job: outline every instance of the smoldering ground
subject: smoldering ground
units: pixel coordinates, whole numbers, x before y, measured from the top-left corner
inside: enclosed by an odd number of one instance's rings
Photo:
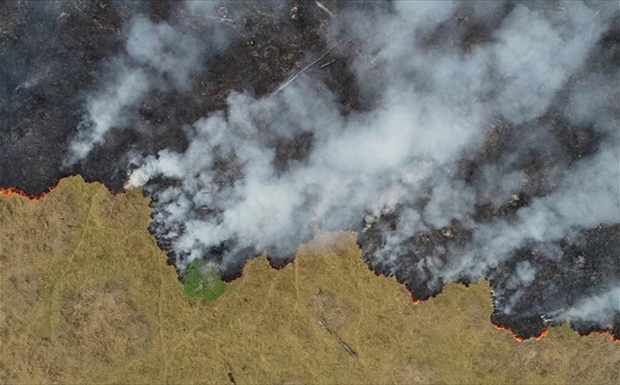
[[[540,334],[547,325],[569,320],[578,330],[611,330],[620,335],[617,287],[620,280],[620,249],[619,68],[619,10],[610,2],[418,2],[346,3],[316,2],[231,3],[193,2],[152,5],[108,5],[119,21],[112,32],[97,31],[115,43],[102,47],[98,59],[86,66],[69,62],[51,75],[46,86],[27,92],[32,98],[60,81],[80,77],[78,97],[61,93],[55,103],[72,103],[80,109],[36,129],[26,116],[15,115],[24,91],[4,87],[3,97],[14,110],[3,110],[2,146],[23,164],[17,172],[10,156],[3,156],[2,182],[37,191],[37,182],[14,183],[38,165],[8,140],[21,132],[20,149],[28,155],[28,140],[41,144],[48,172],[32,171],[32,175],[60,175],[82,172],[117,189],[128,174],[127,187],[141,186],[154,201],[151,230],[181,274],[190,261],[200,258],[219,264],[225,278],[238,277],[246,260],[266,252],[277,267],[291,260],[298,245],[312,238],[315,230],[357,230],[363,257],[378,274],[394,275],[420,300],[438,294],[445,282],[489,279],[494,286],[495,321],[525,338]],[[51,101],[27,104],[29,110],[44,115]],[[15,84],[28,81],[17,69],[3,76]],[[27,44],[24,25],[12,44],[17,47]],[[27,45],[19,57],[34,57]],[[61,26],[45,27],[63,36]],[[48,137],[63,138],[57,143],[46,143]],[[58,52],[72,51],[60,42]]]

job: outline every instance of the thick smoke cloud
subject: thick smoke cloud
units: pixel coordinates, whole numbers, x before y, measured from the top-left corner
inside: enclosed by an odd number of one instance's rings
[[[316,230],[356,230],[365,235],[364,257],[387,274],[402,275],[406,264],[409,278],[435,289],[446,282],[492,276],[526,247],[536,250],[536,259],[516,262],[503,283],[496,286],[496,308],[507,314],[523,310],[526,292],[545,276],[540,268],[545,260],[562,261],[562,242],[587,230],[620,224],[620,186],[618,69],[596,65],[607,54],[599,43],[619,16],[617,8],[605,3],[575,2],[510,4],[506,3],[396,2],[387,7],[343,7],[323,36],[327,46],[355,44],[358,52],[344,59],[354,73],[360,94],[368,101],[368,108],[344,112],[337,95],[308,70],[277,93],[258,96],[249,91],[230,93],[225,110],[213,112],[186,127],[170,127],[185,132],[190,145],[183,151],[164,149],[155,155],[134,155],[127,188],[142,186],[153,199],[153,233],[170,252],[181,273],[192,260],[204,259],[218,263],[224,272],[238,267],[248,258],[264,253],[277,260],[290,260],[300,242],[308,241]],[[193,74],[202,68],[208,50],[181,26],[158,24],[137,16],[128,27],[126,53],[112,61],[109,81],[87,99],[88,113],[68,157],[73,161],[86,157],[93,147],[105,140],[108,131],[130,125],[131,111],[150,90],[186,90]],[[556,321],[591,320],[608,324],[618,310],[618,288],[590,298],[539,304],[533,312],[551,313]],[[428,251],[415,242],[438,231],[448,240]],[[589,147],[578,155],[564,140],[573,133]],[[593,286],[617,285],[620,278],[612,273]],[[478,164],[473,173],[463,173],[467,162]],[[483,207],[495,214],[486,216]]]

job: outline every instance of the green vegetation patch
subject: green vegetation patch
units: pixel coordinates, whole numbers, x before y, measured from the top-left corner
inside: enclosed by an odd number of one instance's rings
[[[191,263],[186,270],[183,278],[184,288],[184,292],[190,297],[200,297],[205,300],[214,301],[218,299],[226,290],[226,284],[222,281],[219,270],[216,266],[206,264],[203,260],[196,260]]]

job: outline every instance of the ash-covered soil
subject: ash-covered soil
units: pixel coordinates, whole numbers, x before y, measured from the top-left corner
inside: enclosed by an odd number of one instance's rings
[[[97,87],[101,80],[97,71],[106,66],[106,61],[122,50],[125,40],[121,30],[135,15],[144,14],[157,22],[176,17],[172,13],[175,3],[166,1],[134,2],[78,1],[50,2],[7,1],[0,8],[1,26],[0,35],[1,85],[0,104],[2,120],[0,162],[1,183],[3,187],[15,187],[30,194],[38,195],[46,191],[62,177],[79,174],[92,181],[102,181],[114,192],[121,191],[126,178],[127,160],[124,156],[132,149],[151,155],[162,149],[186,149],[187,140],[180,127],[194,122],[211,111],[224,108],[226,99],[231,91],[249,90],[259,96],[271,92],[308,58],[326,48],[319,36],[320,25],[324,18],[314,4],[296,4],[297,15],[291,23],[291,6],[285,2],[277,3],[236,2],[234,7],[223,8],[229,22],[222,22],[230,31],[231,41],[228,48],[214,57],[210,66],[192,79],[191,92],[176,93],[154,92],[139,106],[138,120],[150,130],[147,136],[120,130],[113,134],[82,163],[69,166],[64,165],[70,138],[75,134],[84,113],[84,94]],[[359,108],[360,103],[352,77],[342,60],[321,73],[334,90],[342,96],[341,103],[349,109]],[[281,147],[280,159],[295,157],[297,145],[293,142]],[[210,40],[213,30],[209,26],[197,25],[198,37]],[[225,183],[232,183],[227,174]],[[336,51],[330,58],[338,57]]]
[[[330,106],[343,118],[353,120],[388,104],[382,91],[392,86],[390,74],[381,71],[392,56],[373,43],[373,36],[351,31],[350,19],[356,14],[366,15],[368,34],[400,12],[398,4],[297,1],[265,2],[242,1],[209,8],[196,20],[197,9],[167,1],[119,2],[73,0],[68,2],[4,1],[0,7],[0,187],[15,187],[31,195],[40,195],[66,176],[80,174],[88,181],[101,181],[113,192],[122,191],[130,173],[144,165],[140,160],[160,156],[162,150],[185,155],[203,137],[187,127],[222,110],[225,119],[233,120],[229,95],[239,93],[258,100],[272,96],[277,103],[299,96],[287,108],[309,103],[301,96],[287,94],[297,82],[304,85],[300,95],[324,94],[323,87],[331,93]],[[241,153],[241,145],[255,142],[270,153],[274,180],[282,180],[313,161],[313,154],[322,148],[324,131],[339,130],[302,114],[286,121],[291,127],[312,120],[313,129],[291,129],[286,135],[273,128],[284,114],[265,109],[252,116],[255,132],[243,133],[228,150],[208,136],[210,162],[208,183],[198,176],[203,171],[188,171],[180,178],[160,173],[145,181],[144,188],[154,210],[150,230],[181,274],[198,249],[199,257],[222,264],[222,274],[228,281],[240,276],[246,261],[266,252],[273,267],[283,268],[293,257],[296,245],[311,240],[316,228],[358,231],[362,257],[376,273],[396,277],[418,300],[433,297],[451,280],[467,284],[480,278],[488,279],[494,290],[494,324],[510,328],[523,339],[540,335],[546,328],[567,320],[581,334],[607,330],[620,339],[620,299],[613,295],[620,281],[620,219],[581,226],[569,226],[551,240],[533,237],[506,251],[496,262],[488,262],[495,251],[478,247],[479,229],[506,223],[497,236],[506,236],[547,197],[553,202],[557,191],[581,190],[573,185],[563,188],[567,176],[610,146],[617,151],[616,134],[600,129],[592,119],[573,118],[587,113],[570,111],[576,91],[590,87],[589,78],[617,80],[620,57],[620,16],[604,8],[599,13],[612,15],[581,63],[545,101],[544,111],[529,119],[518,119],[501,109],[486,123],[477,144],[466,148],[456,161],[439,165],[431,174],[445,173],[453,185],[474,193],[464,203],[467,215],[456,215],[447,223],[423,219],[424,229],[409,232],[410,212],[428,213],[440,183],[424,181],[406,197],[379,211],[331,213],[339,220],[304,221],[320,199],[309,192],[292,216],[301,218],[279,242],[253,244],[234,231],[222,241],[183,248],[177,246],[190,220],[171,220],[171,192],[187,188],[187,181],[198,185],[188,219],[226,226],[230,204],[228,199],[251,174],[248,165],[256,160]],[[442,70],[441,54],[448,49],[466,58],[502,40],[499,32],[525,11],[559,26],[574,17],[571,7],[542,2],[526,6],[507,1],[481,16],[476,4],[458,6],[431,28],[424,25],[409,46],[413,55],[438,53],[436,73]],[[128,49],[137,16],[148,19],[147,27],[166,25],[178,31],[188,46],[205,46],[200,64],[186,70],[187,78],[178,78],[181,67],[163,68],[141,62],[141,56]],[[71,162],[72,143],[88,128],[95,126],[93,109],[102,91],[108,104],[121,103],[112,118],[123,115],[86,156]],[[583,107],[601,116],[608,114],[613,125],[620,117],[620,99],[617,92],[582,100]],[[157,79],[134,100],[127,102],[124,89],[111,87],[116,72]],[[479,97],[486,103],[520,104],[494,86]],[[574,310],[611,287],[611,295],[594,304],[605,316],[590,311],[585,319]],[[485,259],[486,267],[480,271],[459,266],[461,255]],[[413,78],[416,89],[434,89],[417,70],[404,68],[402,73]],[[494,83],[511,82],[510,77],[489,68]],[[519,182],[501,178],[489,170],[519,175]],[[401,238],[396,249],[385,249],[393,233]],[[280,218],[265,209],[264,227]],[[573,31],[559,28],[558,45]],[[319,105],[312,113],[329,115],[329,108]],[[208,203],[197,203],[196,195],[209,193]],[[536,99],[538,84],[524,83]],[[440,209],[446,212],[462,210],[447,203]],[[426,161],[394,166],[414,169]],[[377,195],[390,188],[377,181]],[[176,50],[171,43],[158,60],[166,62],[165,52]],[[578,9],[575,18],[596,13]],[[538,64],[534,60],[519,71],[526,72]],[[588,194],[575,197],[587,207]],[[584,210],[562,204],[561,211]],[[599,185],[597,175],[592,175],[592,189]],[[152,30],[148,33],[168,33],[170,29]],[[357,171],[374,167],[370,162]],[[511,57],[505,65],[521,60]],[[492,185],[496,177],[502,186]],[[542,227],[556,224],[543,221]]]

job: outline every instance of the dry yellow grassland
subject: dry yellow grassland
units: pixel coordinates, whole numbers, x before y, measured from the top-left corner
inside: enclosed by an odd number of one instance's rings
[[[321,234],[310,244],[301,246],[295,262],[276,272],[262,257],[247,264],[243,277],[229,284],[226,292],[215,303],[186,297],[174,271],[147,230],[150,208],[139,190],[115,198],[100,184],[88,184],[78,177],[63,179],[51,194],[38,202],[17,196],[0,197],[0,383],[199,383],[230,384],[229,371],[237,384],[412,384],[443,383],[534,384],[542,383],[615,384],[619,383],[620,345],[603,335],[580,337],[565,326],[555,328],[541,341],[516,342],[509,333],[495,329],[489,320],[492,309],[489,284],[482,282],[470,287],[449,284],[440,296],[415,307],[403,287],[393,279],[375,276],[361,260],[353,233]]]

